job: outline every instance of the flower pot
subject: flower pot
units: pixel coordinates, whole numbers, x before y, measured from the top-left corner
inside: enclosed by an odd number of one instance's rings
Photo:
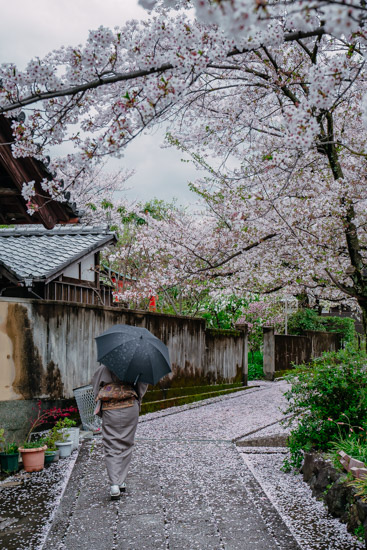
[[[13,453],[9,454],[5,453],[0,453],[0,458],[1,468],[2,472],[7,473],[15,473],[18,471],[19,463],[19,453],[17,452],[18,453]]]
[[[70,434],[73,438],[73,449],[77,449],[79,445],[79,443],[80,429],[77,427],[73,427],[68,429]]]
[[[77,448],[76,439],[76,435],[74,432],[74,428],[64,428],[61,430],[65,438],[72,441],[72,451]]]
[[[54,461],[57,452],[55,451],[47,451],[49,450],[45,451],[45,465],[54,462],[55,460]]]
[[[65,458],[70,456],[72,451],[72,440],[68,440],[65,442],[55,442],[56,447],[57,447],[60,452],[60,458]]]
[[[29,448],[19,447],[19,451],[21,452],[24,470],[28,472],[39,471],[44,468],[45,452],[48,446],[44,445],[45,446],[34,448]]]
[[[58,461],[60,457],[60,452],[58,448],[55,452],[55,454],[53,462],[57,462]]]

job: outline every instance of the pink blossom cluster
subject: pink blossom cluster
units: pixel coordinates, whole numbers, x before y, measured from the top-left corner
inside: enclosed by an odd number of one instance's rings
[[[366,118],[364,10],[354,1],[342,6],[327,2],[290,2],[285,6],[250,0],[182,1],[174,2],[157,1],[148,22],[131,21],[121,28],[92,30],[84,46],[60,48],[42,59],[32,60],[23,72],[10,63],[0,66],[0,106],[10,115],[32,108],[25,121],[14,120],[14,155],[34,155],[43,160],[51,147],[69,140],[75,149],[64,158],[51,160],[50,168],[56,175],[52,182],[44,181],[41,185],[55,196],[64,188],[78,190],[78,181],[86,190],[96,168],[110,154],[121,158],[125,146],[142,131],[159,122],[170,126],[169,142],[189,154],[197,167],[203,170],[203,177],[191,185],[201,199],[195,213],[173,208],[162,220],[146,215],[146,225],[120,229],[127,238],[113,258],[137,279],[135,287],[125,288],[118,297],[127,301],[176,287],[242,295],[246,292],[269,294],[306,292],[312,299],[358,300],[361,270],[367,261],[365,221],[366,197],[365,185],[366,131],[362,121]],[[32,207],[32,183],[23,192]],[[184,9],[194,5],[197,17]],[[154,2],[145,2],[151,9]]]
[[[325,25],[328,31],[338,37],[356,32],[363,26],[366,16],[363,6],[357,0],[353,0],[347,3],[335,3],[331,0],[294,0],[286,4],[270,2],[266,0],[259,2],[255,0],[217,0],[213,1],[205,0],[139,0],[139,4],[149,11],[155,8],[186,8],[194,5],[197,18],[206,24],[215,24],[225,32],[228,36],[233,37],[241,44],[245,38],[252,38],[261,32],[261,38],[266,40],[268,30],[274,28],[274,23],[279,21],[282,17],[286,19],[286,27],[294,31],[310,31],[314,29],[320,19],[325,20]]]
[[[357,56],[345,55],[345,37],[363,62],[365,34],[363,26],[365,12],[357,2],[349,2],[347,6],[319,1],[287,2],[287,10],[281,5],[251,0],[200,0],[162,1],[144,1],[143,6],[153,10],[151,19],[145,22],[131,21],[121,28],[110,29],[103,27],[91,31],[85,45],[62,47],[43,58],[31,60],[23,72],[12,63],[4,63],[0,69],[0,109],[12,116],[17,115],[21,109],[31,109],[25,122],[13,121],[14,140],[13,151],[16,156],[34,156],[42,160],[55,145],[70,141],[76,150],[65,158],[52,161],[52,171],[70,172],[67,167],[73,166],[74,173],[65,176],[67,185],[92,169],[92,164],[102,162],[106,155],[122,156],[124,147],[145,128],[167,117],[186,113],[192,135],[202,134],[204,144],[223,119],[218,115],[214,125],[199,125],[194,109],[182,110],[182,99],[190,104],[193,94],[200,93],[207,104],[225,103],[230,96],[227,112],[236,125],[263,132],[270,125],[274,134],[284,138],[289,146],[309,148],[318,136],[317,113],[333,106],[350,82],[355,83],[364,76],[359,70]],[[312,40],[321,42],[311,64],[302,62],[302,50],[312,53]],[[220,92],[231,88],[241,76],[243,84],[243,90],[237,95]],[[57,173],[50,190],[55,194],[62,183]],[[231,143],[226,129],[217,144]],[[279,101],[286,84],[289,90],[286,101]],[[195,6],[197,20],[185,10]],[[238,120],[237,106],[244,105],[251,109],[243,109]],[[218,78],[218,83],[228,81],[226,86],[212,87]],[[210,118],[221,110],[216,108],[208,111]],[[259,88],[265,92],[257,106]],[[327,19],[327,35],[320,22]],[[303,46],[294,43],[304,36]],[[300,64],[293,64],[297,56]]]

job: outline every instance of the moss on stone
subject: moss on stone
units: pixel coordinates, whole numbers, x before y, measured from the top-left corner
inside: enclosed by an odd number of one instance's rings
[[[143,402],[141,409],[141,414],[145,414],[151,412],[162,410],[170,407],[183,405],[210,398],[237,392],[245,390],[250,389],[250,387],[239,386],[234,388],[226,389],[218,391],[214,391],[203,393],[198,393],[190,395],[183,395],[179,397],[173,397],[166,399],[158,401],[148,402]]]
[[[180,387],[164,388],[157,390],[151,390],[147,392],[145,397],[145,401],[150,402],[158,401],[177,397],[181,397],[185,396],[212,392],[232,389],[242,387],[242,384],[239,382],[231,384],[224,384],[208,385],[198,386]]]
[[[241,331],[236,330],[232,329],[225,329],[211,328],[207,328],[206,331],[207,335],[213,336],[213,337],[222,335],[225,336],[232,336],[239,337],[242,335]]]

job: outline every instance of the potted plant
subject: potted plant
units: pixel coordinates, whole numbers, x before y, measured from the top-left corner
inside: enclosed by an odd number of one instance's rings
[[[44,465],[45,457],[45,451],[47,448],[47,446],[42,439],[35,441],[28,441],[24,442],[22,446],[18,447],[21,454],[24,468],[27,472],[39,471],[43,469]]]
[[[79,440],[79,428],[75,427],[77,423],[73,420],[67,417],[66,417],[59,421],[62,426],[62,428],[61,429],[68,439],[71,439],[73,443],[72,446],[72,450],[74,450],[78,448]]]
[[[57,441],[55,444],[60,453],[60,458],[65,458],[70,456],[72,451],[72,444],[73,444],[72,440],[68,439],[69,440],[61,441]]]
[[[58,451],[55,447],[55,449],[48,449],[48,447],[45,451],[45,457],[44,461],[45,465],[48,464],[55,462],[56,456],[58,452],[58,457],[59,455]]]
[[[44,439],[45,444],[47,445],[47,449],[45,451],[45,465],[57,461],[59,457],[59,452],[56,447],[55,442],[52,436],[52,434],[47,434],[45,438]]]
[[[28,472],[39,471],[43,469],[45,460],[45,451],[47,446],[42,438],[31,442],[32,433],[36,427],[40,426],[44,421],[45,413],[42,413],[41,408],[41,402],[38,400],[38,412],[37,417],[33,420],[31,420],[31,425],[24,443],[19,448],[21,455],[24,469]]]
[[[2,452],[0,452],[0,460],[1,468],[2,472],[9,474],[18,472],[19,462],[19,457],[18,446],[14,442],[6,444],[4,434],[4,429],[0,429],[0,445]]]
[[[70,437],[70,435],[65,428],[65,422],[66,418],[58,420],[54,426],[51,431],[54,435],[54,443],[56,447],[60,453],[60,458],[64,458],[69,457],[72,451],[73,441]]]
[[[47,449],[45,452],[45,464],[52,463],[50,462],[55,462],[59,459],[60,455],[59,449],[57,449],[56,444],[57,441],[64,441],[64,435],[57,425],[56,425],[48,431],[44,439],[45,444],[47,445]]]

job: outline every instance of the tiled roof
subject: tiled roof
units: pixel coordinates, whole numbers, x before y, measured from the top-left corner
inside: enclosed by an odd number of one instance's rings
[[[57,226],[51,230],[31,225],[8,229],[0,229],[0,265],[2,265],[20,280],[30,277],[34,279],[46,279],[90,252],[96,251],[106,245],[115,241],[115,234],[104,226],[97,227],[81,226]]]

